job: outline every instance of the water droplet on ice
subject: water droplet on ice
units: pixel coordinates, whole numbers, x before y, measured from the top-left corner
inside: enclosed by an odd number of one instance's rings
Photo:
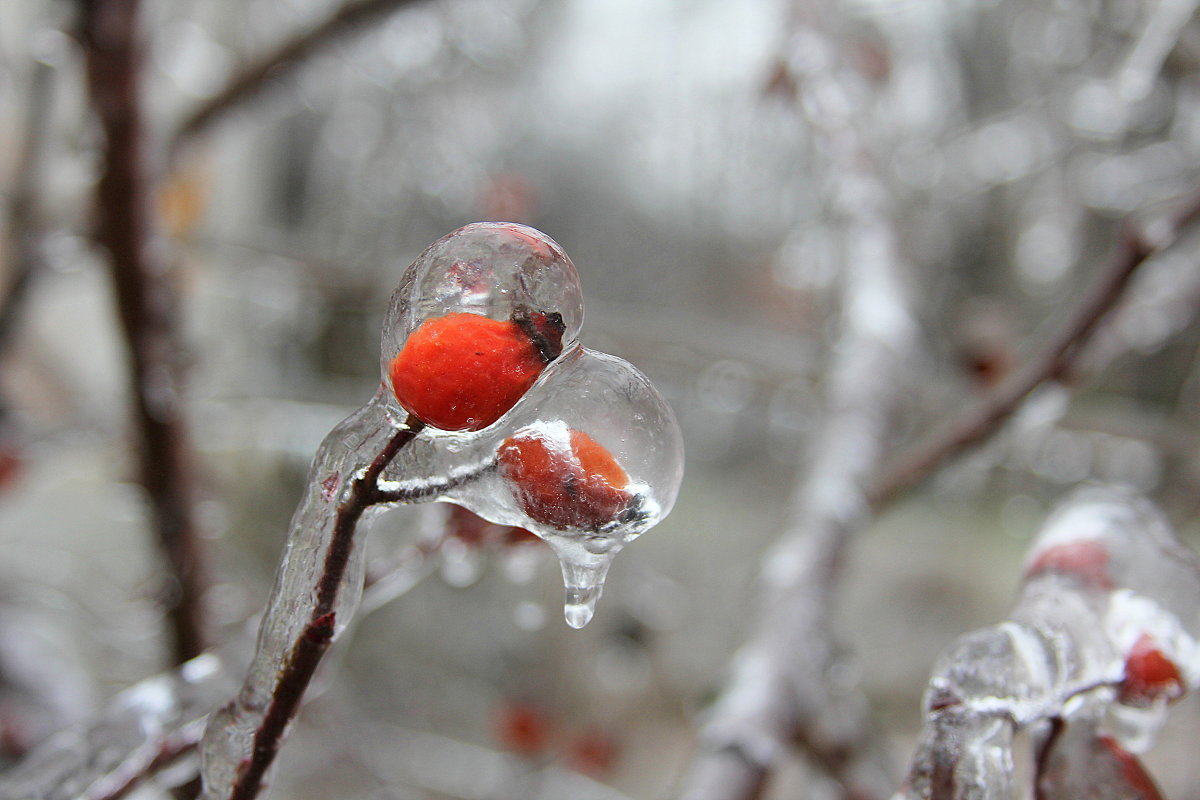
[[[602,592],[602,585],[584,587],[567,587],[564,608],[564,616],[567,624],[576,629],[584,627],[593,618],[596,602]]]

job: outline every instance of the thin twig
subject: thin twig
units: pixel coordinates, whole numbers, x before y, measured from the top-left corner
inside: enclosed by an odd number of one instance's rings
[[[139,41],[139,0],[80,0],[82,40],[85,48],[90,100],[104,134],[103,169],[96,189],[96,241],[108,255],[121,326],[129,351],[129,377],[139,445],[139,480],[148,493],[157,534],[166,555],[174,584],[167,599],[167,612],[174,638],[172,649],[175,663],[182,663],[204,650],[201,597],[205,586],[193,504],[192,452],[186,431],[178,357],[180,353],[176,291],[168,279],[168,266],[159,236],[142,103],[143,49]]]
[[[975,404],[931,434],[925,443],[898,457],[887,466],[869,494],[871,506],[879,509],[916,486],[953,457],[988,438],[1004,424],[1029,394],[1047,381],[1071,381],[1080,355],[1105,317],[1123,298],[1132,278],[1143,264],[1175,243],[1181,234],[1200,217],[1200,197],[1195,195],[1172,220],[1167,234],[1152,242],[1133,221],[1126,222],[1116,253],[1064,324],[1046,343],[1039,353]]]
[[[440,481],[390,482],[380,482],[376,488],[371,503],[393,503],[408,504],[424,502],[453,490],[465,484],[483,477],[497,468],[497,463],[494,458],[485,462],[451,474],[445,479]]]
[[[120,776],[115,785],[103,787],[98,794],[89,793],[82,800],[121,800],[161,771],[170,767],[197,750],[204,728],[204,718],[192,721],[164,737],[157,750],[146,762],[128,774]]]
[[[304,63],[307,58],[339,37],[360,29],[379,18],[419,1],[415,0],[350,0],[323,22],[249,64],[231,78],[222,89],[185,115],[171,141],[171,153],[178,152],[181,146],[206,130],[221,117],[236,107],[257,96],[270,82],[286,78]]]
[[[389,463],[423,429],[423,424],[410,417],[407,423],[395,434],[367,468],[353,480],[347,497],[338,508],[330,542],[317,586],[316,603],[309,620],[282,666],[264,717],[254,735],[252,752],[241,769],[229,795],[229,800],[254,800],[261,790],[264,776],[277,755],[287,727],[296,715],[299,705],[317,667],[332,641],[336,626],[335,609],[340,588],[351,553],[356,525],[366,509],[379,502],[379,478]]]

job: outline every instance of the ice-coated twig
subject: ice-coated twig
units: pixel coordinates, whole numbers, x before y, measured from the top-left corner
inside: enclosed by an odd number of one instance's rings
[[[1026,363],[999,383],[976,403],[931,433],[924,442],[890,461],[869,493],[871,506],[884,506],[920,483],[950,459],[994,434],[1013,414],[1034,389],[1049,381],[1068,381],[1073,378],[1078,360],[1105,318],[1123,298],[1133,276],[1147,261],[1169,249],[1200,216],[1200,194],[1189,199],[1180,212],[1151,239],[1134,221],[1127,221],[1115,254],[1098,276],[1066,321]]]
[[[425,426],[412,417],[397,427],[370,404],[330,432],[313,465],[308,496],[296,511],[287,550],[261,628],[255,656],[243,687],[234,700],[212,717],[204,741],[204,797],[248,800],[257,797],[313,675],[337,633],[346,626],[362,591],[362,548],[356,546],[357,524],[367,509],[381,502],[379,480],[385,469]],[[369,462],[360,463],[364,453],[376,453]]]
[[[750,800],[761,796],[771,773],[790,749],[800,747],[816,765],[841,784],[845,797],[883,797],[891,788],[890,775],[869,725],[865,699],[857,685],[839,685],[832,678],[845,656],[831,627],[833,599],[848,541],[868,522],[865,490],[874,473],[914,334],[901,283],[901,260],[887,208],[889,194],[879,180],[854,122],[854,102],[840,79],[832,50],[816,27],[802,27],[792,33],[805,56],[795,69],[802,105],[810,108],[809,123],[831,161],[828,178],[833,218],[847,246],[842,278],[842,316],[828,371],[822,432],[813,446],[808,471],[794,494],[788,527],[768,556],[763,568],[764,596],[754,631],[733,660],[732,673],[700,733],[700,749],[690,768],[682,795],[685,800]]]
[[[925,697],[926,721],[900,799],[1011,798],[1014,785],[1014,733],[1024,729],[1033,733],[1035,781],[1039,798],[1095,797],[1158,798],[1158,791],[1133,754],[1148,747],[1162,722],[1164,708],[1195,686],[1200,676],[1195,608],[1200,601],[1200,559],[1177,541],[1167,522],[1149,502],[1122,489],[1092,488],[1074,495],[1053,513],[1030,548],[1019,595],[1007,621],[961,636],[938,660]]]
[[[32,751],[25,759],[0,777],[0,797],[27,800],[115,800],[195,748],[206,715],[216,703],[230,691],[230,680],[218,656],[205,653],[170,673],[145,680],[122,692],[91,720],[57,734]]]
[[[363,28],[377,19],[422,0],[349,0],[319,24],[258,58],[233,75],[222,88],[185,115],[173,138],[171,151],[175,152],[184,144],[206,130],[224,114],[255,97],[271,82],[285,77],[297,69],[313,54],[339,37]]]
[[[159,232],[142,95],[143,61],[138,0],[82,0],[80,27],[86,60],[90,101],[104,134],[102,169],[96,189],[96,241],[108,255],[121,327],[129,352],[129,379],[139,446],[139,480],[149,496],[154,526],[169,566],[173,584],[165,605],[174,640],[171,647],[175,663],[182,663],[205,650],[202,603],[205,578],[193,504],[192,452],[187,433],[181,376],[177,299]]]
[[[55,735],[0,778],[0,797],[33,800],[76,800],[79,796],[88,800],[117,800],[161,771],[173,767],[198,748],[209,711],[232,692],[234,680],[223,660],[210,651],[167,674],[147,679],[126,690],[90,720]],[[366,614],[406,593],[433,572],[445,536],[419,548],[416,560],[405,560],[367,581],[362,604]],[[177,776],[185,782],[198,772],[198,762],[193,773]],[[240,652],[241,645],[225,648]]]
[[[1150,13],[1149,17],[1114,77],[1118,100],[1128,104],[1142,100],[1150,91],[1169,53],[1197,8],[1198,0],[1157,0]]]
[[[375,491],[374,503],[415,503],[444,495],[469,482],[477,480],[497,469],[495,458],[482,463],[454,470],[442,480],[379,481]]]

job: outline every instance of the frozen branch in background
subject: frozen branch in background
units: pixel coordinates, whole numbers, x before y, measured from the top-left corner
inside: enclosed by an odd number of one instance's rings
[[[1200,195],[1192,197],[1182,211],[1151,238],[1132,221],[1127,222],[1117,252],[1062,327],[1045,343],[1040,352],[998,384],[980,400],[930,435],[927,441],[891,462],[870,492],[871,506],[881,507],[917,485],[950,459],[994,434],[1013,414],[1034,389],[1049,381],[1067,381],[1072,378],[1082,354],[1105,318],[1123,299],[1135,273],[1150,260],[1170,248],[1200,215]]]
[[[150,678],[124,691],[89,721],[54,735],[0,777],[0,797],[20,797],[29,800],[115,800],[169,768],[176,784],[183,785],[199,774],[199,760],[187,757],[197,750],[208,713],[234,690],[234,677],[229,674],[224,659],[207,652],[170,673]],[[367,578],[362,604],[364,613],[369,613],[407,593],[435,570],[441,559],[443,543],[450,532],[446,532],[424,545],[406,546]],[[248,650],[252,642],[226,643],[222,650],[239,653]]]
[[[702,748],[692,764],[682,796],[687,800],[749,800],[762,796],[771,774],[795,746],[801,748],[815,765],[840,784],[845,798],[884,797],[894,784],[869,722],[865,697],[856,684],[839,684],[834,677],[845,658],[832,628],[834,596],[848,542],[869,520],[865,490],[874,475],[915,334],[902,289],[901,260],[888,211],[888,193],[875,174],[853,118],[854,100],[840,80],[833,49],[819,31],[804,26],[793,33],[796,51],[804,54],[793,75],[820,150],[829,158],[826,193],[846,252],[842,276],[841,321],[828,367],[821,433],[812,447],[807,474],[795,493],[788,528],[769,554],[763,568],[764,596],[755,630],[734,659],[731,675],[700,734]]]
[[[8,284],[0,301],[0,347],[9,346],[34,277],[45,266],[42,250],[45,231],[39,200],[47,147],[51,137],[49,131],[55,76],[55,69],[47,63],[35,61],[31,72],[28,99],[25,105],[25,127],[17,171],[13,178],[8,213],[9,246],[8,271]]]
[[[1054,512],[1029,550],[1021,590],[1008,621],[962,636],[939,658],[925,696],[926,721],[901,798],[1008,799],[1014,790],[1014,734],[1029,729],[1038,749],[1034,776],[1041,798],[1114,797],[1152,799],[1160,796],[1134,754],[1148,749],[1163,721],[1166,705],[1182,696],[1200,680],[1195,609],[1200,605],[1200,565],[1194,553],[1179,543],[1160,513],[1144,499],[1119,490],[1091,489],[1079,493]]]
[[[1164,62],[1197,8],[1198,0],[1157,0],[1152,6],[1149,17],[1114,78],[1117,100],[1129,104],[1142,100],[1148,95],[1161,71]]]
[[[167,252],[160,236],[143,102],[143,46],[139,43],[139,0],[80,0],[82,41],[84,45],[90,101],[104,135],[101,174],[95,191],[96,241],[108,256],[120,323],[128,349],[130,391],[134,402],[139,462],[139,483],[146,489],[153,525],[169,566],[170,584],[164,588],[166,610],[173,638],[170,649],[174,663],[182,663],[204,651],[202,600],[205,581],[194,506],[193,459],[184,411],[177,292],[171,281]]]
[[[362,29],[386,15],[423,0],[349,0],[322,23],[253,61],[231,77],[224,87],[185,116],[174,136],[170,150],[174,153],[183,144],[201,134],[221,117],[238,106],[254,98],[271,82],[286,78],[303,64],[313,54],[340,37]]]
[[[160,770],[168,767],[195,750],[206,715],[230,690],[230,680],[219,658],[207,653],[183,665],[178,671],[144,681],[119,694],[104,710],[86,724],[57,733],[0,778],[0,796],[28,800],[115,800]]]
[[[842,785],[849,797],[884,797],[890,777],[871,740],[865,700],[856,686],[837,686],[832,678],[843,656],[831,628],[833,597],[846,544],[867,522],[865,487],[878,458],[912,330],[900,297],[888,230],[881,224],[873,230],[862,228],[845,289],[845,314],[829,379],[823,433],[813,449],[810,473],[797,493],[789,530],[772,550],[764,567],[765,597],[754,634],[735,657],[732,674],[701,733],[702,750],[693,763],[684,795],[685,800],[747,800],[761,796],[765,781],[787,751],[797,744]]]

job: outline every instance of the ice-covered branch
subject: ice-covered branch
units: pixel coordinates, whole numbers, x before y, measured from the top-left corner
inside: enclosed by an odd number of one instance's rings
[[[1081,356],[1106,317],[1123,299],[1135,273],[1153,257],[1169,249],[1200,216],[1200,194],[1191,198],[1182,210],[1151,237],[1132,221],[1127,222],[1116,252],[1063,325],[1047,341],[1037,353],[977,402],[930,434],[926,441],[891,461],[871,490],[869,497],[872,505],[878,507],[886,504],[917,485],[950,459],[994,434],[1013,414],[1034,389],[1049,381],[1067,381],[1072,377]]]
[[[939,659],[925,696],[926,721],[901,798],[1009,798],[1014,786],[1014,733],[1029,729],[1038,748],[1034,776],[1041,799],[1104,796],[1152,799],[1159,795],[1134,754],[1148,747],[1162,721],[1164,707],[1192,688],[1200,677],[1195,610],[1200,603],[1200,565],[1194,553],[1179,543],[1159,512],[1145,500],[1122,490],[1093,488],[1079,493],[1054,512],[1029,550],[1019,597],[1007,621],[960,637]]]
[[[179,670],[141,682],[118,695],[91,721],[53,736],[0,778],[0,797],[28,800],[114,800],[195,748],[207,713],[230,689],[230,679],[217,656],[205,653],[182,666]]]
[[[214,715],[205,736],[205,797],[247,800],[257,796],[320,661],[338,633],[345,628],[362,591],[362,548],[356,540],[358,522],[369,507],[378,504],[379,478],[399,452],[410,443],[424,425],[412,419],[395,428],[369,406],[333,429],[313,464],[309,494],[297,510],[283,565],[262,623],[255,657],[243,687],[232,701]]]
[[[139,481],[146,490],[152,511],[153,524],[170,568],[171,583],[166,602],[173,638],[171,649],[176,664],[198,655],[205,647],[201,603],[205,581],[193,502],[192,454],[185,417],[181,376],[177,298],[159,231],[143,101],[144,53],[140,38],[139,0],[81,0],[81,34],[86,56],[90,101],[104,135],[101,175],[96,187],[96,240],[108,256],[121,327],[128,348],[130,393],[133,398],[139,449]]]
[[[856,685],[838,685],[831,677],[845,657],[831,627],[833,599],[848,541],[867,523],[869,510],[865,491],[874,474],[913,337],[913,327],[902,288],[901,260],[888,210],[888,193],[875,174],[867,148],[857,132],[853,100],[842,81],[832,47],[814,27],[796,30],[796,82],[820,148],[831,160],[827,178],[831,217],[847,247],[842,278],[841,319],[828,370],[822,431],[812,448],[807,473],[794,494],[788,528],[769,554],[763,568],[764,596],[754,632],[735,657],[731,675],[701,731],[701,750],[692,763],[683,792],[684,800],[748,800],[762,796],[771,773],[790,749],[800,747],[813,762],[841,784],[845,797],[883,797],[890,788],[888,772],[868,724],[865,698]]]
[[[856,687],[836,687],[829,677],[843,657],[831,627],[833,596],[847,542],[868,521],[865,488],[877,459],[911,331],[893,270],[895,263],[886,227],[867,231],[846,281],[844,318],[825,402],[828,417],[820,440],[814,445],[809,476],[797,493],[791,524],[764,564],[765,595],[754,634],[735,657],[732,674],[701,733],[702,751],[693,763],[683,798],[690,800],[758,798],[770,772],[788,749],[798,744],[857,797],[882,797],[888,777],[872,750],[864,700]]]
[[[282,79],[297,69],[312,55],[338,38],[363,28],[386,15],[422,0],[349,0],[321,23],[251,62],[230,78],[223,88],[185,115],[174,136],[171,150],[176,150],[183,144],[202,133],[222,116],[255,97],[271,82]]]
[[[1170,51],[1174,47],[1186,25],[1196,10],[1198,0],[1158,0],[1149,12],[1149,17],[1114,78],[1117,100],[1129,104],[1142,100],[1150,91]]]

